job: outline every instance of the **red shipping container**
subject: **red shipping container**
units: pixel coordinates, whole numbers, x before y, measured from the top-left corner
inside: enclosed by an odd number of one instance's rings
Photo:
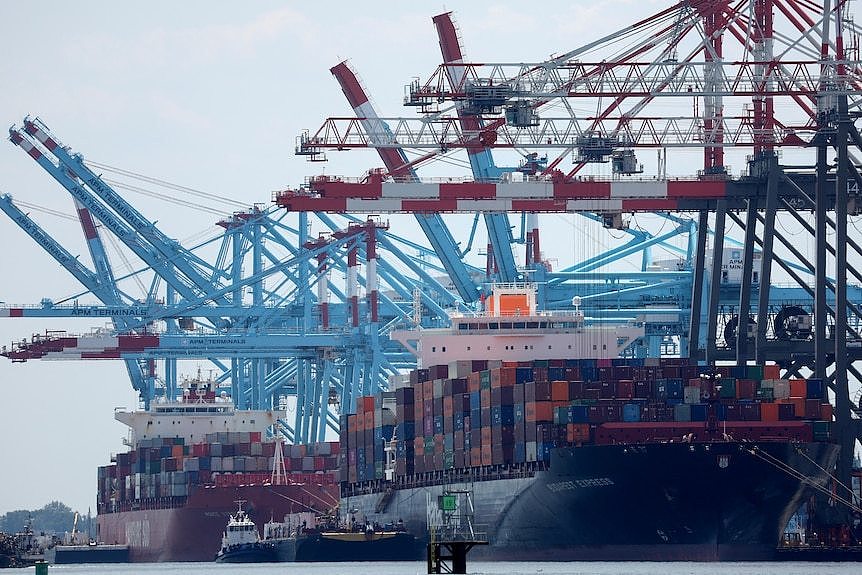
[[[629,380],[621,380],[617,382],[616,398],[631,399],[633,396],[634,390],[634,386],[633,381]]]
[[[736,383],[736,399],[754,399],[757,385],[754,380],[746,379],[738,379]]]
[[[770,364],[763,366],[764,379],[780,379],[780,369],[778,365]]]
[[[807,394],[807,381],[802,379],[790,379],[790,398],[806,398]],[[797,411],[797,416],[801,415],[799,411]]]
[[[374,408],[374,396],[362,396],[359,400],[361,407],[361,412],[364,413],[372,412],[373,414]]]
[[[821,412],[820,403],[820,399],[806,399],[805,402],[805,419],[816,419],[820,418]]]
[[[820,407],[820,420],[825,421],[833,421],[833,406],[828,403],[822,403]]]
[[[551,402],[544,401],[534,403],[534,417],[533,422],[553,422],[553,418],[554,404]]]
[[[516,378],[517,368],[502,368],[500,374],[500,387],[510,387],[516,385]]]
[[[581,423],[571,423],[567,425],[567,441],[573,444],[589,442],[590,440],[590,425]]]
[[[260,443],[261,441],[261,436],[262,438],[261,432],[250,432],[250,442],[253,443]]]
[[[762,403],[760,407],[761,421],[779,421],[779,404],[775,403]]]
[[[547,382],[542,382],[540,383],[535,383],[535,392],[534,397],[535,401],[550,401],[552,398],[551,384]]]

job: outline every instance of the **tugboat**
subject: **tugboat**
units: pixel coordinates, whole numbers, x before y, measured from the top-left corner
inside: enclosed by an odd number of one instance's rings
[[[215,562],[234,563],[277,562],[278,558],[275,545],[271,542],[262,540],[259,535],[255,524],[248,516],[242,508],[244,501],[237,501],[238,509],[235,513],[231,515],[223,535],[221,548],[215,558]]]

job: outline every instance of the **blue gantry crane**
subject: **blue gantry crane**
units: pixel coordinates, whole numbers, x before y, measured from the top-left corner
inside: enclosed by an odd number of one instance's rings
[[[42,306],[0,308],[4,317],[110,317],[112,332],[79,337],[51,333],[3,350],[14,362],[45,357],[123,359],[144,403],[175,395],[183,361],[210,361],[215,378],[241,407],[295,405],[294,421],[282,423],[289,438],[297,442],[317,440],[337,424],[334,408],[351,411],[357,396],[386,388],[388,377],[414,366],[416,361],[387,335],[398,326],[446,326],[450,310],[476,311],[492,282],[528,280],[537,284],[541,309],[569,309],[577,296],[589,322],[643,321],[647,335],[628,351],[638,357],[675,354],[746,361],[750,339],[759,359],[781,360],[791,375],[809,364],[815,302],[828,303],[833,323],[860,334],[859,289],[834,277],[816,283],[833,289],[825,294],[809,285],[815,269],[804,257],[772,262],[772,241],[785,242],[781,232],[753,235],[757,225],[768,227],[780,198],[784,214],[814,204],[816,179],[787,169],[780,180],[772,148],[805,143],[769,118],[767,102],[781,91],[752,94],[760,84],[752,80],[725,87],[713,8],[692,2],[553,59],[532,64],[476,64],[465,62],[450,14],[434,17],[445,62],[426,83],[413,83],[404,102],[422,111],[421,119],[381,118],[345,62],[332,69],[356,117],[330,119],[314,134],[301,136],[296,152],[318,160],[327,149],[375,148],[385,166],[359,178],[314,177],[307,188],[281,191],[272,206],[254,206],[219,220],[220,233],[189,247],[182,246],[132,206],[80,156],[63,145],[40,120],[28,118],[9,136],[72,195],[83,225],[93,268],[84,265],[4,196],[1,208],[82,284],[93,303],[47,302]],[[540,212],[579,213],[583,243],[610,229],[624,236],[557,271],[542,255]],[[704,148],[704,170],[694,179],[641,178],[635,148]],[[473,177],[430,185],[418,177],[422,165],[454,150],[466,152]],[[683,119],[646,114],[647,106],[662,95],[706,101],[702,115]],[[116,237],[140,264],[124,277],[115,277],[99,233]],[[723,162],[723,148],[753,146],[757,153],[743,178],[730,178]],[[412,213],[429,244],[424,246],[373,214]],[[723,115],[724,97],[756,98],[756,119]],[[795,287],[774,286],[753,261],[760,255],[798,281]],[[817,94],[808,75],[780,67],[794,91],[796,100]],[[726,237],[724,220],[737,218],[734,210],[747,211],[742,242]],[[580,118],[571,98],[605,100],[595,115]],[[612,178],[580,177],[584,165],[610,161]],[[626,224],[629,213],[664,222],[657,233]],[[698,30],[712,30],[681,60],[682,35]],[[478,222],[483,219],[488,248],[485,265],[477,265]],[[499,148],[518,153],[516,165],[499,168],[491,154]],[[444,215],[450,212],[474,213],[472,226],[453,228]],[[131,293],[129,279],[150,281],[145,293]],[[617,49],[618,39],[638,32],[644,39]],[[610,55],[596,63],[581,60],[605,47]],[[767,71],[743,62],[744,79]],[[635,271],[608,270],[639,257]],[[571,156],[575,167],[566,174],[561,170],[563,159]],[[671,255],[663,261],[653,256],[658,247]],[[753,44],[762,53],[768,43],[760,37]],[[695,92],[685,80],[705,80]],[[768,126],[782,137],[763,139]],[[691,60],[705,52],[711,56],[698,65]],[[520,214],[520,226],[513,226],[509,213]],[[549,116],[548,109],[564,110],[562,117]],[[670,13],[679,24],[665,26]],[[524,247],[523,264],[514,254]]]

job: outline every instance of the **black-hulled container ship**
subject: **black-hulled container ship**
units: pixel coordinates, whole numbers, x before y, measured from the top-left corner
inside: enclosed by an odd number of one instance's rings
[[[207,386],[190,385],[180,400],[158,403],[145,411],[118,412],[115,417],[133,430],[129,451],[117,454],[113,464],[98,468],[98,539],[109,544],[128,545],[130,562],[212,561],[219,549],[222,533],[238,501],[243,499],[246,513],[253,520],[262,523],[272,518],[300,512],[328,513],[339,500],[336,473],[339,444],[335,442],[288,446],[266,437],[267,430],[285,413],[271,410],[237,410],[229,398],[219,397]]]
[[[414,335],[420,344],[413,348],[427,368],[415,370],[389,394],[359,399],[355,414],[341,416],[341,505],[381,522],[403,520],[412,533],[424,533],[430,503],[446,490],[471,490],[475,523],[487,526],[491,546],[476,552],[498,560],[772,560],[788,520],[810,494],[813,485],[825,485],[839,448],[829,441],[832,412],[821,380],[781,379],[778,366],[697,366],[684,359],[626,359],[588,356],[616,354],[623,339],[615,329],[586,327],[581,317],[563,319],[535,313],[528,290],[519,296],[517,286],[504,293],[512,299],[494,299],[486,316],[454,317],[451,330]],[[397,456],[387,464],[385,445],[394,437]],[[583,352],[579,359],[553,357],[572,348]]]

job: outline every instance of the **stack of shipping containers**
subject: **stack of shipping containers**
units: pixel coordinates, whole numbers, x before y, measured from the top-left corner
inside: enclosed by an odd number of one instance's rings
[[[545,465],[554,447],[599,444],[675,440],[704,429],[710,419],[748,439],[773,436],[822,441],[829,438],[832,407],[826,400],[823,381],[815,379],[780,379],[778,366],[717,366],[708,370],[681,359],[621,360],[537,360],[530,362],[462,361],[412,371],[408,383],[383,396],[359,398],[356,414],[342,416],[340,474],[342,482],[359,483],[383,479],[386,456],[383,443],[396,435],[396,476],[412,476],[433,472],[530,464]]]
[[[182,438],[158,438],[139,441],[134,450],[116,455],[116,463],[98,468],[98,508],[100,513],[128,508],[147,500],[172,499],[178,503],[188,496],[194,485],[229,486],[270,482],[277,442],[262,440],[260,432],[220,432],[206,435],[204,442],[186,445]],[[283,458],[286,472],[295,480],[334,481],[338,466],[339,442],[325,442],[308,445],[283,445]]]

